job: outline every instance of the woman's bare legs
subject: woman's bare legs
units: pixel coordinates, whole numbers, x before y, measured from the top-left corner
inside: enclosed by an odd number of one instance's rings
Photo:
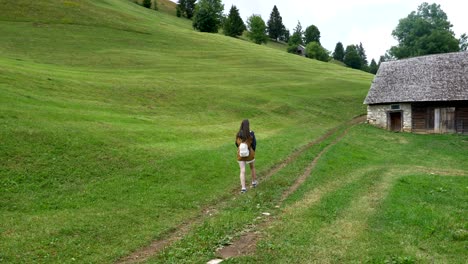
[[[252,176],[252,183],[256,183],[257,179],[256,178],[256,173],[254,163],[256,162],[253,162],[249,164],[250,166],[250,168]]]
[[[245,190],[246,189],[245,182],[245,178],[246,162],[244,161],[239,161],[238,164],[239,162],[240,170],[240,176],[241,186],[242,190]]]

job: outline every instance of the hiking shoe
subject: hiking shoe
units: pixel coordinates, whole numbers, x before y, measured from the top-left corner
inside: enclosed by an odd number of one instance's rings
[[[253,187],[255,188],[257,186],[258,182],[257,181],[253,181],[252,184]]]
[[[248,190],[244,188],[240,190],[242,191],[241,192],[242,194],[246,192]]]

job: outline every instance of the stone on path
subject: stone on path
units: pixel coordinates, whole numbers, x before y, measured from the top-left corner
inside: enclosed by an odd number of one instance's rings
[[[214,259],[209,261],[208,260],[207,264],[218,264],[222,262],[224,260],[222,259]]]

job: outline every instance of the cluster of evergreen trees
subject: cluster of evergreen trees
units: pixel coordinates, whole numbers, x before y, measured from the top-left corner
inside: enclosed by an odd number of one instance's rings
[[[364,47],[361,42],[357,45],[348,45],[345,51],[343,44],[340,42],[338,42],[335,47],[333,54],[333,59],[342,62],[349,67],[356,69],[358,69],[375,74],[377,71],[379,66],[383,59],[377,64],[373,58],[369,65],[368,62]]]
[[[202,32],[209,32],[216,33],[221,27],[225,35],[233,37],[241,36],[247,29],[247,37],[257,44],[265,43],[270,39],[274,41],[288,43],[288,52],[297,53],[299,49],[304,49],[307,57],[323,61],[328,61],[332,58],[343,63],[349,67],[361,70],[375,74],[383,61],[423,55],[464,50],[468,50],[468,36],[464,33],[459,40],[455,38],[446,14],[440,9],[440,5],[423,3],[418,8],[418,12],[412,12],[407,18],[401,19],[397,27],[391,34],[399,41],[399,45],[392,47],[385,55],[381,56],[377,64],[373,58],[369,64],[362,42],[356,45],[348,45],[345,50],[342,42],[337,42],[333,54],[321,46],[319,29],[314,25],[310,25],[303,31],[300,20],[291,35],[289,30],[283,24],[278,8],[274,6],[269,19],[266,24],[260,15],[253,15],[248,18],[245,25],[236,6],[232,6],[227,16],[223,15],[224,6],[220,0],[199,0],[196,4],[196,0],[179,0],[177,6],[177,16],[192,19],[193,27]],[[143,0],[144,5],[151,6],[151,0]],[[156,6],[156,0],[153,0],[154,6]]]
[[[274,6],[269,19],[266,24],[261,16],[254,14],[247,18],[246,25],[243,21],[236,6],[232,6],[227,16],[223,16],[222,12],[224,8],[220,0],[200,0],[196,5],[194,0],[179,0],[177,7],[177,16],[192,19],[194,28],[202,32],[212,32],[216,33],[222,27],[223,33],[228,36],[235,37],[241,36],[246,29],[247,31],[247,37],[255,43],[259,44],[266,43],[269,39],[280,42],[288,43],[288,52],[296,53],[298,47],[301,45],[306,45],[306,53],[308,57],[324,61],[329,61],[329,52],[320,45],[320,30],[314,25],[308,26],[304,32],[299,21],[295,29],[292,37],[282,22],[282,18],[276,5]]]

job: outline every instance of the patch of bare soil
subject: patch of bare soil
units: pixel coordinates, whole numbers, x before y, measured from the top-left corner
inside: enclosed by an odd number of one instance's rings
[[[198,219],[191,219],[191,221],[182,224],[177,227],[176,231],[168,233],[164,239],[154,241],[148,246],[140,249],[136,251],[130,255],[123,258],[115,263],[121,264],[138,263],[145,261],[156,253],[159,252],[166,247],[176,241],[182,238],[186,234],[188,233],[191,228],[191,225],[199,221]]]
[[[253,232],[250,232],[243,235],[233,244],[223,248],[217,251],[217,255],[224,259],[240,256],[248,255],[254,252],[255,252],[256,247],[256,243],[258,234]]]

